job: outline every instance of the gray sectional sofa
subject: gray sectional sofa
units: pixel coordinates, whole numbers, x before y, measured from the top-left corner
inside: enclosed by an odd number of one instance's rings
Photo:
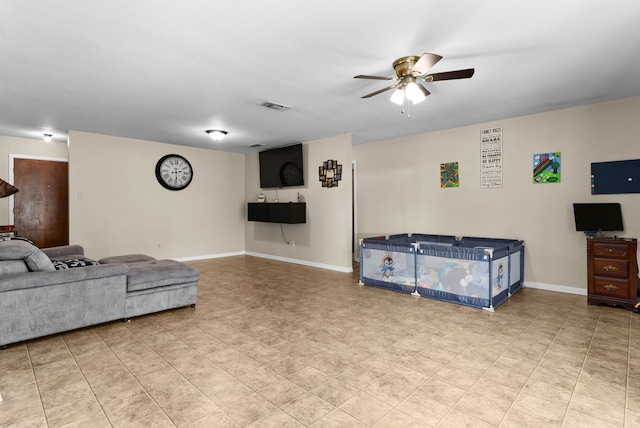
[[[198,271],[183,263],[172,260],[157,260],[149,256],[138,254],[105,258],[96,262],[86,257],[82,245],[71,245],[41,250],[27,242],[18,240],[0,241],[0,346],[120,319],[125,319],[150,313],[195,304],[197,299]]]

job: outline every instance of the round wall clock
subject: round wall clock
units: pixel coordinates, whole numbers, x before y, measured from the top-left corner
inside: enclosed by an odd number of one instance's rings
[[[193,171],[191,165],[187,159],[182,156],[175,154],[164,155],[157,163],[155,170],[156,177],[159,183],[165,188],[174,191],[185,189],[191,182],[193,177]]]
[[[280,172],[280,176],[282,184],[286,186],[293,186],[302,185],[304,181],[303,179],[302,170],[292,162],[286,162],[281,168]]]

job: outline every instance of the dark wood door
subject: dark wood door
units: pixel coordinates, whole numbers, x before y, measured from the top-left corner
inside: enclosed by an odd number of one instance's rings
[[[69,244],[68,197],[68,162],[14,158],[14,184],[19,190],[14,196],[14,222],[19,235],[29,239],[37,246],[41,248]]]

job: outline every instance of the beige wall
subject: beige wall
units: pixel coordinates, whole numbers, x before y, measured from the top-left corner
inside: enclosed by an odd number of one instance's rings
[[[590,163],[597,162],[640,158],[638,139],[640,132],[640,97],[485,123],[471,126],[354,146],[353,153],[357,168],[357,224],[360,237],[396,233],[427,233],[523,239],[526,247],[525,281],[534,286],[557,288],[568,287],[586,291],[586,248],[584,234],[575,231],[572,202],[621,202],[625,226],[624,237],[638,237],[640,233],[640,198],[637,194],[617,195],[590,195]],[[503,189],[480,189],[480,129],[501,125],[503,129]],[[561,184],[532,184],[533,153],[562,152]],[[460,171],[460,187],[443,189],[439,185],[439,163],[459,161]]]
[[[307,203],[307,224],[282,226],[288,240],[296,242],[295,248],[286,245],[279,225],[246,221],[246,202],[256,200],[259,193],[258,153],[243,155],[73,131],[69,132],[70,224],[71,241],[83,244],[94,257],[137,252],[159,257],[194,258],[245,252],[341,270],[351,270],[351,176],[348,172],[352,158],[356,160],[356,204],[358,237],[398,233],[430,233],[524,239],[526,247],[525,280],[530,285],[585,292],[586,284],[585,236],[573,229],[572,202],[621,202],[626,229],[622,237],[640,236],[640,198],[636,195],[590,195],[590,163],[595,162],[640,158],[639,132],[640,97],[637,97],[366,144],[352,147],[350,134],[304,143],[305,186],[278,190],[279,201],[296,201],[298,191]],[[480,189],[480,129],[492,126],[503,127],[504,187],[499,189]],[[158,159],[169,152],[187,156],[194,168],[194,180],[188,189],[173,193],[158,185],[153,170]],[[0,136],[1,178],[8,177],[8,154],[44,157],[67,158],[67,144]],[[553,151],[562,152],[562,181],[558,184],[532,184],[532,154]],[[317,167],[329,159],[337,159],[346,171],[338,189],[323,189],[317,179]],[[461,187],[454,189],[439,188],[439,163],[459,161]],[[8,222],[7,198],[0,200],[0,225]],[[275,189],[263,191],[269,200],[275,199]]]
[[[335,270],[348,271],[352,270],[351,241],[351,135],[342,135],[334,137],[303,143],[305,186],[279,189],[277,193],[280,202],[295,202],[299,191],[307,205],[307,224],[283,225],[282,230],[279,224],[252,222],[246,222],[245,247],[247,252],[315,265]],[[245,191],[247,202],[257,202],[257,196],[262,192],[271,203],[275,200],[276,189],[260,189],[258,153],[246,155],[245,166]],[[344,177],[337,188],[322,188],[318,178],[318,168],[329,159],[336,160],[343,165]],[[288,241],[295,241],[295,247],[288,246],[282,235],[283,230]]]
[[[58,142],[47,142],[40,140],[0,136],[0,166],[0,178],[8,182],[10,174],[9,171],[11,154],[17,157],[24,157],[50,159],[67,159],[67,144]],[[9,223],[10,214],[9,211],[9,202],[12,197],[9,197],[0,199],[0,224],[5,225]]]
[[[98,258],[110,255],[133,253],[144,253],[159,258],[194,258],[244,251],[244,220],[242,214],[244,198],[244,155],[118,137],[69,131],[69,148],[70,242],[84,244],[87,254]],[[169,191],[160,186],[155,177],[155,165],[161,156],[175,152],[186,157],[193,166],[194,178],[189,187],[181,191]]]

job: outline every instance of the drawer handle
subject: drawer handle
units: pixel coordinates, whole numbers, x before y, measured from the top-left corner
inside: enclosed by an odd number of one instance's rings
[[[622,256],[626,255],[626,251],[624,249],[622,250],[618,249],[606,248],[604,249],[602,249],[602,254],[615,254],[621,256]]]
[[[619,287],[615,285],[611,284],[606,284],[602,286],[609,291],[613,291],[618,289]]]
[[[606,265],[608,266],[603,266],[603,269],[608,272],[618,271],[618,267],[610,265]]]

